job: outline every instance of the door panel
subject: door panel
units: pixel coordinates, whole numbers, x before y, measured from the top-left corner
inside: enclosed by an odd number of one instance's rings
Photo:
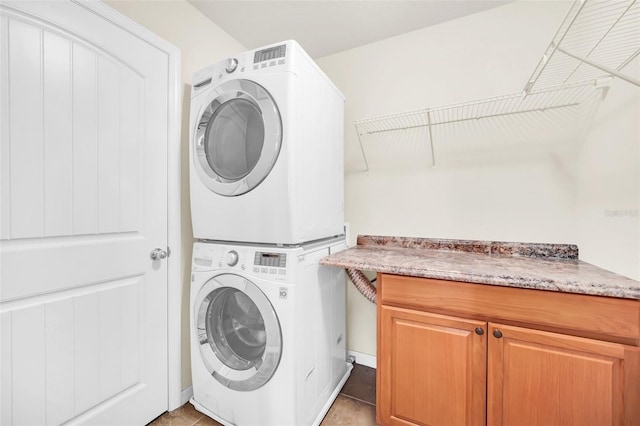
[[[11,205],[9,204],[10,196],[11,168],[11,154],[9,144],[3,142],[9,140],[9,126],[6,124],[10,122],[9,109],[9,100],[8,91],[9,83],[8,79],[9,69],[7,61],[9,47],[8,34],[8,20],[4,15],[0,14],[0,56],[3,60],[0,63],[0,124],[0,165],[0,241],[10,236],[11,219],[10,215],[11,209]]]
[[[11,346],[12,336],[12,330],[11,315],[7,312],[0,313],[0,405],[0,424],[4,425],[8,425],[12,423],[12,372],[12,350]]]
[[[3,348],[10,348],[9,359],[13,359],[13,368],[8,369],[14,377],[5,381],[3,369],[3,386],[9,386],[13,409],[12,421],[5,424],[61,424],[125,390],[142,383],[140,359],[143,355],[140,337],[144,331],[139,309],[140,293],[144,288],[142,277],[134,277],[91,288],[13,302],[9,310],[3,314]]]
[[[488,425],[537,425],[541,426],[558,425],[622,425],[624,385],[623,372],[625,349],[623,345],[497,324],[489,324],[488,399],[490,403],[488,411]],[[492,334],[495,329],[502,333],[502,338],[496,338]]]
[[[73,208],[72,212],[73,222],[73,234],[77,235],[97,233],[98,204],[97,200],[98,188],[98,137],[96,129],[98,125],[97,84],[97,65],[96,54],[84,46],[73,44],[72,78],[72,134],[73,140],[79,142],[73,144],[72,167],[73,177],[72,186]]]
[[[44,208],[43,196],[44,188],[43,159],[43,122],[41,45],[42,33],[39,28],[17,20],[13,19],[4,22],[6,26],[5,34],[9,43],[7,60],[1,61],[8,69],[8,90],[2,95],[9,97],[9,120],[6,125],[10,134],[8,139],[24,143],[13,143],[4,150],[10,157],[9,189],[2,195],[2,204],[10,206],[9,216],[10,220],[10,228],[3,231],[3,238],[23,238],[43,236],[44,226],[43,214]]]
[[[43,118],[43,124],[44,207],[44,232],[45,236],[69,235],[72,231],[72,191],[70,191],[73,177],[71,163],[72,156],[71,85],[71,48],[72,44],[69,40],[49,32],[44,32],[42,42],[43,64],[43,97],[44,101]]]
[[[119,136],[120,140],[119,175],[120,180],[119,195],[119,232],[134,231],[139,229],[141,217],[139,213],[141,209],[140,202],[140,170],[138,166],[141,159],[140,145],[136,142],[144,138],[144,130],[139,124],[143,119],[144,114],[142,110],[143,105],[144,87],[141,78],[133,73],[126,70],[121,73],[120,110],[119,124],[120,130]]]
[[[74,365],[73,346],[74,340],[73,317],[74,313],[73,304],[73,299],[69,298],[45,304],[45,339],[46,361],[45,369],[46,373],[46,402],[47,424],[60,424],[74,416],[74,399],[73,388],[69,379],[74,377]]]
[[[12,352],[12,421],[7,424],[24,425],[41,425],[46,424],[45,410],[46,406],[46,397],[45,388],[46,384],[45,331],[45,307],[40,305],[26,307],[11,314],[12,338],[10,345]]]
[[[99,334],[95,331],[99,330],[99,319],[96,314],[99,308],[99,293],[94,291],[73,298],[74,306],[74,336],[85,336],[74,341],[74,364],[75,368],[74,381],[74,396],[76,413],[83,413],[100,402],[99,390],[99,377],[96,373],[99,369]]]
[[[102,57],[98,57],[97,69],[98,129],[98,233],[118,232],[119,178],[119,97],[120,87],[119,68],[112,62]]]
[[[140,219],[140,153],[145,131],[142,110],[145,100],[145,85],[150,83],[124,64],[81,43],[15,18],[3,18],[3,26],[10,41],[6,60],[8,87],[8,124],[9,132],[3,147],[10,160],[7,186],[3,193],[3,204],[11,207],[1,235],[3,239],[11,239],[119,232],[136,229]]]
[[[145,267],[151,266],[149,241],[137,231],[99,236],[76,236],[21,240],[2,241],[2,268],[0,272],[2,279],[2,290],[0,297],[2,301],[14,300],[35,295],[67,290],[72,288],[86,285],[104,283],[124,277],[139,275],[145,272]],[[162,264],[157,264],[158,269],[162,268]],[[10,285],[20,281],[20,285]]]
[[[2,55],[0,59],[2,86],[2,117],[8,124],[2,128],[2,218],[0,254],[2,258],[0,309],[2,324],[2,424],[60,424],[65,422],[93,424],[145,424],[167,409],[167,264],[149,259],[149,252],[156,247],[167,248],[167,151],[168,55],[104,18],[80,2],[17,2],[1,4]]]
[[[379,310],[380,341],[385,342],[378,363],[380,384],[379,409],[380,423],[392,425],[484,425],[485,418],[486,346],[486,337],[475,333],[476,328],[486,329],[487,323],[380,305]]]

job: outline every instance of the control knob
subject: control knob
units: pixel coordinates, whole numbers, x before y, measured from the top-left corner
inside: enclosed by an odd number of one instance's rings
[[[238,262],[239,258],[238,254],[235,250],[231,250],[226,254],[225,261],[228,266],[235,266]]]
[[[238,60],[235,58],[228,58],[226,62],[225,70],[228,74],[233,73],[236,69],[238,65]]]

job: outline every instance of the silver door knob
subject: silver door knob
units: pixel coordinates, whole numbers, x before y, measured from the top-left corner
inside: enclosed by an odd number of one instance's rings
[[[155,249],[151,251],[150,256],[152,260],[162,260],[168,257],[168,255],[167,251],[160,248],[155,248]]]

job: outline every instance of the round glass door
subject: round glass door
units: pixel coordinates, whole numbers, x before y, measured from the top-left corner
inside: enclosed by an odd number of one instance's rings
[[[208,281],[201,290],[197,299],[196,327],[200,351],[204,362],[212,376],[226,387],[236,390],[249,391],[263,386],[272,377],[279,363],[282,347],[281,331],[277,316],[269,300],[255,284],[235,274],[221,274]]]
[[[223,196],[236,196],[251,191],[265,179],[275,164],[280,150],[282,139],[282,124],[278,109],[271,95],[261,86],[253,81],[240,79],[226,82],[213,89],[213,99],[201,114],[195,134],[194,164],[202,181],[213,191]]]

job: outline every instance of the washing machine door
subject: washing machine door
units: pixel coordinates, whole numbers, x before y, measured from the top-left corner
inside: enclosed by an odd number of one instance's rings
[[[282,141],[282,125],[281,118],[277,105],[267,90],[255,82],[244,79],[238,79],[225,82],[212,89],[212,100],[200,114],[195,133],[194,143],[194,165],[200,178],[209,189],[220,195],[227,196],[237,196],[249,192],[261,183],[271,171],[278,157]]]
[[[196,299],[195,327],[200,351],[204,364],[215,379],[228,388],[239,391],[250,391],[261,387],[269,381],[278,367],[282,351],[282,340],[280,324],[276,312],[266,296],[253,282],[235,274],[221,274],[210,279],[201,289]]]

